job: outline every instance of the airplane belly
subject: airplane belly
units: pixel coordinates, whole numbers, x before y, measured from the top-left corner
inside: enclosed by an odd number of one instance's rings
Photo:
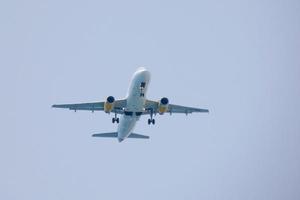
[[[120,123],[118,127],[118,137],[119,141],[121,141],[127,138],[132,132],[135,126],[137,121],[139,120],[140,116],[136,116],[136,112],[143,112],[146,99],[145,96],[150,79],[150,75],[149,72],[145,71],[137,71],[139,72],[135,73],[128,91],[126,98],[126,106],[124,110],[124,114],[120,119]]]
[[[149,72],[147,72],[143,71],[145,72],[140,72],[134,75],[134,76],[131,82],[127,96],[127,103],[126,110],[135,112],[139,112],[143,111],[144,106],[146,98],[145,95],[146,94],[150,79],[150,75]]]
[[[135,126],[137,119],[135,117],[131,116],[129,116],[123,115],[120,120],[120,123],[118,127],[118,138],[123,140],[127,138],[131,133]]]
[[[138,97],[140,96],[135,96],[133,95],[129,97],[128,96],[126,110],[135,112],[139,112],[143,110],[145,102],[145,99]]]

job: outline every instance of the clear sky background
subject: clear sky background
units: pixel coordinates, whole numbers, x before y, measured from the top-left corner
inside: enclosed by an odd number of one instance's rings
[[[57,1],[26,1],[2,0],[0,4],[0,70],[1,108],[0,121],[0,200],[36,200],[127,199],[136,200],[140,199],[249,200],[300,200],[300,4],[299,0],[199,1]],[[124,98],[132,73],[140,66],[146,67],[153,74],[147,97],[157,100],[166,95],[172,103],[211,109],[209,114],[156,116],[157,126],[147,126],[147,116],[142,117],[134,132],[151,136],[150,140],[126,140],[120,143],[113,139],[92,138],[90,134],[115,131],[117,126],[111,123],[111,116],[103,113],[77,112],[50,108],[51,104],[100,101],[111,95],[117,98]]]

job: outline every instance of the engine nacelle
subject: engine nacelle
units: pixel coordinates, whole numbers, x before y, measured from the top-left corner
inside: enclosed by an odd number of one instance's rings
[[[159,101],[158,109],[158,113],[162,115],[163,114],[168,111],[169,102],[168,98],[164,97]]]
[[[109,96],[108,98],[107,96],[106,102],[104,104],[104,111],[107,113],[109,113],[113,110],[115,102],[115,98],[113,96]]]

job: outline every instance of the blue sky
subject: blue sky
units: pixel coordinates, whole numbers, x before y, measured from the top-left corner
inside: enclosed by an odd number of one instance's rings
[[[300,30],[299,1],[239,1],[235,0],[223,1],[60,1],[11,1],[0,2],[0,37],[1,95],[0,184],[0,198],[9,200],[68,199],[220,199],[236,200],[241,199],[284,199],[295,200],[300,198],[300,132],[300,58]],[[156,126],[147,126],[147,117],[142,117],[134,132],[151,136],[150,140],[127,140],[120,144],[116,140],[92,138],[90,134],[117,130],[115,125],[111,123],[111,116],[103,113],[78,112],[50,109],[51,104],[100,101],[111,95],[117,98],[124,98],[132,73],[140,66],[146,67],[152,74],[148,97],[157,100],[164,96],[168,97],[171,103],[211,109],[209,114],[156,116]]]

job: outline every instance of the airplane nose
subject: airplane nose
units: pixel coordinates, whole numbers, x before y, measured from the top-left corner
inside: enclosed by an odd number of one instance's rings
[[[125,139],[122,138],[118,138],[118,141],[121,142]]]

